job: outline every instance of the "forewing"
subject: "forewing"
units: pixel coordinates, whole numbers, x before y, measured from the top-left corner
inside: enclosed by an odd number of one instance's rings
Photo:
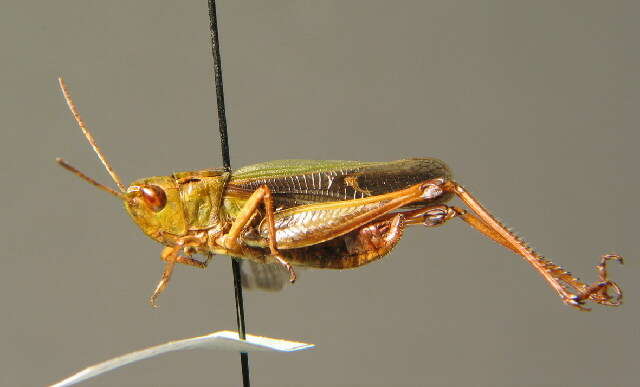
[[[339,201],[356,199],[383,194],[407,188],[420,182],[438,177],[450,178],[451,174],[447,166],[441,160],[430,158],[423,158],[384,162],[332,161],[304,160],[281,160],[266,162],[245,167],[233,173],[227,189],[233,191],[249,194],[262,185],[267,185],[273,193],[276,205],[279,209],[320,202]]]

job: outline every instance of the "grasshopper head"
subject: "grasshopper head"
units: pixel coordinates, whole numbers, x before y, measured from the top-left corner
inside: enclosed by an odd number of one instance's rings
[[[135,222],[147,235],[161,243],[170,243],[174,236],[181,236],[187,231],[187,227],[177,185],[174,179],[168,176],[147,178],[135,181],[127,189],[122,183],[120,178],[102,152],[79,113],[62,78],[59,78],[59,83],[70,110],[91,146],[119,189],[115,190],[94,180],[60,158],[56,160],[60,165],[89,183],[121,199],[127,211]]]
[[[169,234],[176,236],[183,235],[187,231],[187,227],[177,185],[174,179],[168,176],[160,176],[141,179],[133,182],[127,189],[123,198],[125,208],[133,220],[142,230],[145,234],[162,243]]]

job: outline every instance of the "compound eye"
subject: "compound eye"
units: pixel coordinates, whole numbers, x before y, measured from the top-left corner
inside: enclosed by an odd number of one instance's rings
[[[145,185],[140,188],[141,195],[144,201],[148,208],[155,212],[159,212],[165,207],[167,199],[165,193],[163,189],[155,185]]]

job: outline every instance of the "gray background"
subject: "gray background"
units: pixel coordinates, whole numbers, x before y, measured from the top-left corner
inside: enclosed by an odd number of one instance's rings
[[[541,252],[588,281],[596,279],[593,267],[601,253],[616,251],[628,257],[626,267],[612,266],[612,276],[624,286],[627,303],[619,309],[596,307],[588,314],[566,308],[528,264],[457,221],[437,230],[411,229],[393,253],[382,261],[351,272],[304,271],[298,283],[279,294],[245,294],[249,332],[314,342],[319,347],[306,353],[251,355],[252,376],[255,386],[392,385],[475,386],[632,386],[638,382],[639,314],[637,199],[638,190],[639,8],[636,1],[517,1],[357,2],[300,1],[224,2],[219,6],[233,166],[280,158],[387,160],[434,155],[449,162],[459,180]],[[148,345],[235,326],[231,272],[228,257],[218,257],[205,272],[180,266],[157,311],[145,302],[161,274],[160,247],[141,234],[116,201],[54,165],[54,157],[62,156],[102,182],[110,181],[66,109],[55,79],[63,74],[86,120],[123,180],[220,165],[205,0],[195,2],[139,1],[15,2],[3,5],[0,21],[2,207],[0,277],[0,384],[8,386],[48,384],[92,363]],[[239,357],[228,353],[192,352],[158,358],[103,376],[87,385],[239,385]]]

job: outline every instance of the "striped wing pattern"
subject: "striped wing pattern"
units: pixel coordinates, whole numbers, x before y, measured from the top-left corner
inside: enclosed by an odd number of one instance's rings
[[[446,165],[441,160],[430,158],[401,160],[390,162],[328,161],[306,160],[277,160],[248,166],[234,172],[228,187],[234,190],[252,192],[265,183],[272,191],[277,207],[281,209],[307,204],[322,202],[350,200],[383,194],[407,188],[412,185],[437,177],[450,177],[451,173]]]

